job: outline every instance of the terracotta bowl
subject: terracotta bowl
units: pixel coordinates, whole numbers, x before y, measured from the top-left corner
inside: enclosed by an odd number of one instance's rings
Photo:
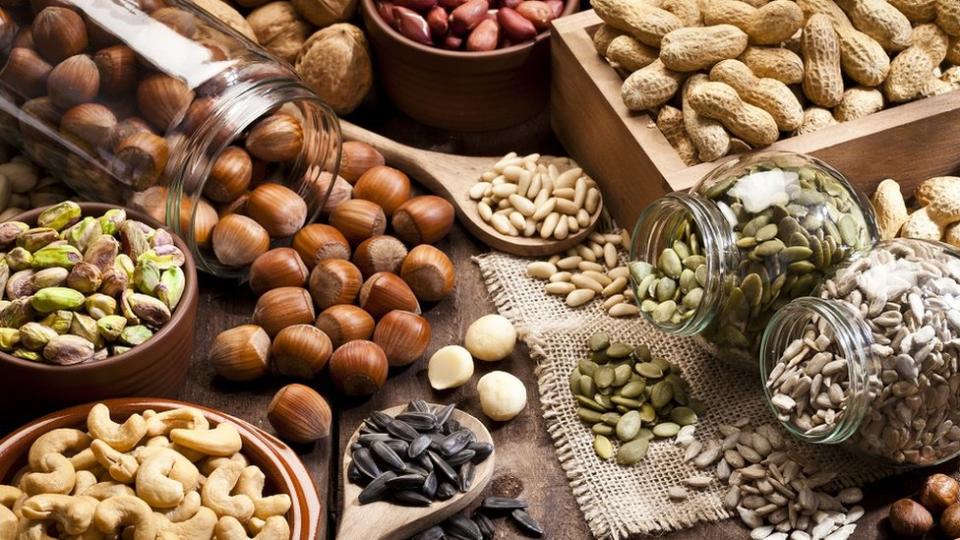
[[[110,408],[112,419],[122,421],[132,414],[151,409],[160,412],[165,410],[187,406],[201,410],[212,426],[224,421],[229,421],[236,425],[243,441],[243,452],[251,463],[260,467],[266,478],[265,493],[272,494],[286,493],[291,497],[292,505],[288,517],[290,523],[292,540],[314,540],[317,536],[322,510],[316,487],[307,470],[295,452],[288,446],[271,435],[242,420],[200,405],[173,400],[154,398],[123,398],[101,401]],[[85,428],[87,414],[95,403],[88,403],[56,412],[26,425],[0,441],[0,483],[7,483],[19,469],[25,465],[29,448],[37,438],[53,429],[62,428]]]
[[[123,396],[138,395],[171,397],[176,395],[186,379],[192,353],[198,297],[196,268],[188,247],[179,237],[174,236],[175,243],[185,255],[184,273],[186,280],[186,287],[179,305],[173,312],[171,320],[146,342],[125,353],[102,360],[70,366],[62,366],[29,361],[0,352],[0,404],[13,407],[6,410],[23,412],[27,408],[33,417],[38,411],[47,412],[67,405]],[[98,216],[115,206],[99,203],[79,203],[84,216]],[[162,225],[146,215],[126,208],[127,216],[159,229]],[[13,218],[34,225],[41,209],[36,209]]]
[[[488,131],[514,126],[537,115],[546,107],[549,95],[550,75],[550,55],[549,32],[540,32],[535,41],[487,52],[451,51],[424,45],[406,38],[389,26],[379,14],[374,0],[361,0],[363,18],[374,50],[379,79],[393,104],[404,113],[420,123],[456,131]],[[566,0],[562,16],[576,12],[580,0]]]

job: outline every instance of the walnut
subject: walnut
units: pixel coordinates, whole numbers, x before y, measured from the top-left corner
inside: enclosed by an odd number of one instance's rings
[[[310,28],[309,24],[301,19],[289,1],[275,1],[257,8],[248,15],[247,19],[261,45],[284,60],[293,63],[304,44]]]
[[[205,10],[236,31],[254,42],[258,42],[257,37],[250,25],[237,10],[222,0],[194,0],[195,4]]]
[[[371,88],[373,76],[368,44],[362,31],[355,26],[345,23],[338,23],[318,31],[307,40],[295,64],[295,69],[311,89],[337,113],[341,115],[351,112],[361,103]]]
[[[308,21],[317,26],[322,28],[335,23],[346,21],[353,17],[358,4],[358,0],[291,0],[293,5],[300,15]]]

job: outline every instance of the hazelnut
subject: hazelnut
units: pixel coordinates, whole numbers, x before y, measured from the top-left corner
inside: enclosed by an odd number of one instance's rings
[[[56,65],[51,71],[47,80],[47,92],[53,104],[62,109],[68,109],[74,106],[92,101],[96,98],[99,88],[99,73],[95,63],[89,56],[81,54],[70,57]]]
[[[326,197],[321,212],[328,215],[334,211],[340,204],[352,198],[353,187],[342,176],[337,176],[332,186],[330,184],[331,174],[327,172],[321,172],[314,181],[317,192]]]
[[[23,26],[18,31],[11,45],[14,48],[20,47],[35,50],[35,45],[33,37],[32,26]]]
[[[85,23],[88,37],[89,47],[95,50],[97,50],[115,45],[120,44],[119,38],[110,31],[101,26],[100,22],[92,18],[86,14],[82,14]]]
[[[424,244],[413,248],[403,261],[399,273],[402,279],[410,286],[417,298],[423,301],[439,301],[453,292],[456,282],[454,265],[447,255],[442,251],[428,244]]]
[[[247,17],[247,21],[255,34],[258,42],[265,48],[274,54],[290,63],[295,61],[305,42],[310,29],[309,24],[302,20],[290,2],[282,1],[274,1],[253,10]]]
[[[292,246],[300,255],[308,269],[312,269],[319,261],[327,259],[350,259],[350,247],[347,240],[339,230],[332,226],[324,224],[314,223],[306,226],[294,235]]]
[[[360,177],[369,170],[375,167],[384,165],[385,160],[382,154],[369,144],[357,141],[347,141],[342,144],[342,153],[340,170],[340,174],[348,183],[355,184]]]
[[[10,49],[19,32],[19,27],[10,15],[4,9],[0,8],[0,50],[7,51]]]
[[[88,38],[85,24],[81,16],[71,8],[54,6],[45,8],[38,12],[32,23],[33,40],[38,52],[51,64],[57,64],[68,58],[83,52],[88,47]]]
[[[407,250],[403,243],[391,236],[382,235],[370,238],[360,243],[353,254],[352,261],[362,273],[365,278],[369,277],[378,272],[385,271],[399,274],[401,265],[407,254]]]
[[[406,283],[398,275],[387,272],[379,272],[366,280],[361,288],[359,295],[359,305],[373,317],[378,319],[390,311],[395,310],[409,311],[420,314],[420,308],[415,295]]]
[[[139,0],[139,5],[141,10],[147,13],[152,13],[152,12],[167,6],[166,0]]]
[[[386,217],[381,207],[375,203],[369,201],[357,199],[351,199],[340,204],[331,214],[329,220],[330,224],[339,230],[351,244],[357,244],[364,240],[373,236],[382,235],[386,228]]]
[[[112,142],[117,121],[115,115],[105,106],[94,103],[85,103],[74,107],[66,111],[60,120],[60,131],[65,135],[76,139],[92,147],[104,146],[112,149]]]
[[[362,340],[356,340],[345,344],[335,351],[330,360],[330,373],[331,379],[338,390],[347,396],[360,396],[371,395],[381,388],[386,381],[389,367],[389,363],[383,350],[373,342]]]
[[[301,258],[293,248],[279,247],[268,251],[256,258],[251,265],[249,273],[251,289],[257,294],[262,294],[271,289],[287,286],[300,287],[305,286],[309,273]]]
[[[368,44],[362,30],[348,23],[337,23],[322,29],[310,36],[303,45],[295,63],[295,70],[312,90],[339,115],[349,114],[361,104],[371,89],[373,81],[373,73]]]
[[[285,376],[306,380],[311,380],[325,367],[333,350],[331,341],[325,333],[311,324],[300,324],[286,327],[278,333],[273,342],[270,355],[272,363],[278,373]]]
[[[940,526],[941,528],[948,538],[956,538],[960,537],[960,503],[954,503],[945,509],[940,517]]]
[[[228,202],[234,200],[247,190],[252,178],[253,166],[249,154],[241,148],[232,146],[223,150],[214,162],[209,176],[203,188],[204,195],[216,202]]]
[[[12,90],[21,96],[27,99],[45,95],[47,87],[47,81],[52,67],[47,63],[34,51],[28,48],[16,47],[11,50],[5,66],[0,74],[0,79]]]
[[[387,216],[392,216],[396,209],[411,198],[411,186],[409,178],[406,174],[396,169],[382,165],[373,167],[362,175],[355,184],[353,192],[353,198],[368,200],[376,203],[381,206]]]
[[[292,161],[300,155],[304,140],[304,135],[300,121],[292,115],[281,113],[277,113],[263,119],[256,123],[251,129],[246,139],[246,149],[254,156],[262,160],[275,162]]]
[[[275,336],[285,328],[297,324],[309,324],[313,322],[316,316],[309,292],[305,289],[298,287],[279,287],[265,292],[258,300],[254,310],[253,317],[254,322],[262,326],[269,336]]]
[[[269,336],[263,329],[256,325],[248,324],[230,329],[220,333],[215,339],[211,347],[209,358],[211,365],[217,374],[231,381],[248,381],[256,379],[266,374],[271,344]]]
[[[154,74],[141,80],[137,88],[137,102],[140,110],[145,119],[161,132],[165,132],[173,125],[181,120],[195,95],[183,81],[166,75]]]
[[[934,528],[934,523],[933,518],[929,511],[920,504],[910,499],[900,499],[891,506],[889,513],[889,522],[894,532],[902,536],[910,538],[921,537]]]
[[[194,240],[199,248],[205,249],[210,247],[212,233],[219,221],[219,215],[209,202],[201,197],[197,199],[197,208],[195,214],[193,211],[192,198],[184,196],[180,200],[179,222],[180,230],[185,236],[192,228]]]
[[[373,339],[384,351],[391,366],[404,366],[412,363],[422,357],[430,343],[431,335],[431,328],[427,320],[416,314],[404,311],[391,311],[380,320],[375,329]]]
[[[219,261],[226,266],[243,266],[251,263],[269,249],[270,238],[266,230],[255,221],[246,216],[235,214],[229,214],[220,219],[212,234],[212,244],[214,253]]]
[[[920,503],[929,510],[932,514],[938,514],[942,512],[948,507],[956,503],[960,494],[960,484],[956,480],[949,476],[944,474],[935,474],[927,478],[920,492]]]
[[[310,273],[309,288],[314,301],[321,310],[337,304],[352,304],[355,300],[361,287],[363,279],[360,271],[348,261],[341,259],[327,259],[318,262]]]
[[[318,393],[310,387],[300,384],[290,384],[280,389],[269,404],[267,411],[267,419],[280,436],[289,441],[297,443],[310,443],[328,436],[330,432],[332,413],[326,400]]]
[[[137,83],[138,77],[138,70],[136,56],[132,49],[124,45],[114,45],[100,50],[94,55],[93,59],[99,71],[101,90],[106,96],[120,97],[130,93]]]
[[[121,139],[114,149],[113,172],[122,178],[137,190],[142,190],[156,183],[165,168],[169,155],[169,150],[166,140],[152,133],[140,131]]]
[[[146,121],[138,117],[129,117],[119,121],[114,131],[114,136],[117,141],[122,140],[135,133],[144,132],[149,133],[153,133],[153,130]]]
[[[193,38],[197,32],[197,22],[194,16],[190,13],[184,10],[174,7],[162,7],[151,12],[150,16],[156,20],[164,24],[183,36],[189,38]]]
[[[410,245],[423,244],[433,244],[444,238],[450,232],[454,219],[454,210],[453,205],[444,199],[433,195],[425,195],[412,198],[400,206],[393,215],[392,224],[395,234],[402,240]]]
[[[246,208],[247,214],[262,225],[272,237],[286,237],[294,234],[301,229],[306,221],[308,209],[305,201],[297,193],[282,185],[275,183],[266,183],[259,186],[251,192]]]
[[[334,349],[338,349],[344,344],[353,340],[368,340],[374,331],[375,323],[371,315],[359,307],[348,304],[338,304],[325,309],[317,318],[314,324],[330,338]]]

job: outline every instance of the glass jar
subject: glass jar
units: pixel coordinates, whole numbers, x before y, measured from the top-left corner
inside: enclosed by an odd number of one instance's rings
[[[0,51],[4,66],[0,74],[0,135],[89,199],[135,207],[166,223],[187,240],[202,269],[221,276],[244,276],[250,261],[271,246],[284,242],[304,224],[314,219],[325,200],[339,166],[341,143],[338,119],[298,78],[290,67],[187,0],[56,0],[30,2],[0,10]]]
[[[774,315],[763,337],[761,349],[761,375],[768,403],[783,425],[798,438],[812,443],[833,444],[842,443],[858,451],[902,466],[925,466],[937,464],[960,454],[960,252],[943,243],[921,240],[899,239],[883,242],[867,252],[858,254],[822,282],[813,297],[796,299]]]
[[[687,193],[673,193],[653,202],[640,215],[632,235],[630,272],[635,299],[646,318],[667,333],[700,337],[701,344],[716,356],[756,369],[760,337],[772,314],[795,298],[810,294],[825,273],[857,250],[871,246],[878,238],[872,208],[838,171],[810,156],[780,152],[765,152],[745,156],[716,168]]]

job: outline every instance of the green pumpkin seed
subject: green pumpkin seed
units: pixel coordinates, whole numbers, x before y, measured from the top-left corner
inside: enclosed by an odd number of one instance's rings
[[[593,433],[602,435],[607,436],[612,436],[615,432],[614,427],[602,423],[598,423],[593,425],[591,429]]]
[[[789,264],[788,267],[790,271],[802,274],[805,274],[813,271],[817,268],[812,262],[803,260],[805,261],[797,261]]]
[[[641,407],[644,405],[643,401],[638,400],[615,395],[610,397],[610,401],[614,404],[626,407],[629,409],[636,409]]]
[[[588,409],[583,407],[579,407],[577,412],[579,417],[584,421],[590,423],[596,423],[601,422],[601,413],[594,410]]]
[[[590,337],[589,343],[589,347],[591,351],[603,351],[608,348],[610,344],[610,340],[608,334],[603,332],[599,332]]]
[[[598,369],[598,365],[594,362],[589,360],[580,360],[578,364],[578,368],[580,372],[584,375],[589,376],[593,376],[597,369]]]
[[[575,398],[580,404],[587,408],[600,412],[606,412],[608,408],[606,408],[592,399],[588,397],[580,395],[576,395]]]
[[[605,424],[610,426],[615,427],[619,421],[621,417],[620,413],[614,412],[608,412],[601,415],[601,421]]]
[[[597,388],[594,382],[594,379],[585,375],[580,377],[579,384],[580,394],[586,396],[593,396],[596,392]]]
[[[630,364],[622,364],[614,368],[614,376],[613,387],[622,387],[628,382],[632,374],[632,370]]]
[[[745,249],[749,249],[757,246],[758,242],[756,238],[752,236],[746,236],[738,239],[735,243],[738,248]]]
[[[648,428],[641,428],[641,429],[637,436],[637,439],[652,440],[655,436],[652,430]]]
[[[607,410],[610,410],[614,408],[614,404],[611,397],[606,395],[601,394],[597,393],[599,394],[595,394],[594,399],[595,401]]]
[[[656,411],[653,405],[649,403],[643,403],[639,409],[639,411],[642,421],[646,423],[650,423],[654,421],[656,417]]]
[[[596,387],[601,389],[609,387],[613,382],[615,376],[614,369],[608,365],[604,365],[599,368],[593,376]]]
[[[678,278],[683,268],[681,258],[675,250],[670,248],[666,248],[661,253],[657,265],[663,273],[672,278]]]
[[[633,358],[640,362],[648,361],[652,356],[652,355],[648,346],[644,344],[639,346],[635,348],[632,354]]]
[[[645,382],[641,381],[630,381],[618,392],[620,396],[627,398],[636,398],[644,393],[645,386]]]
[[[658,324],[663,324],[671,320],[671,319],[677,310],[677,306],[676,302],[672,300],[668,300],[657,305],[655,310],[653,310],[652,315],[654,322]]]
[[[844,214],[839,220],[837,225],[838,225],[840,236],[844,243],[848,245],[856,246],[858,242],[860,233],[860,228],[852,216],[848,214]]]
[[[675,422],[681,426],[691,425],[696,424],[698,419],[697,414],[694,410],[686,406],[679,407],[675,407],[670,414],[670,418]]]
[[[597,456],[604,460],[610,459],[614,454],[614,449],[610,440],[604,436],[599,434],[594,437],[594,449]]]
[[[658,437],[665,438],[676,436],[680,429],[680,425],[672,422],[665,422],[656,425],[652,429],[653,434]]]
[[[569,377],[569,383],[570,389],[572,393],[576,394],[580,393],[580,377],[582,376],[579,370],[579,368],[575,368],[571,373]]]
[[[670,278],[660,278],[656,288],[655,296],[658,301],[663,302],[672,299],[677,290],[677,282]]]
[[[652,362],[647,362],[645,363],[637,364],[636,367],[637,372],[641,375],[648,378],[659,378],[663,376],[663,372],[660,366]]]
[[[761,257],[766,257],[774,255],[782,251],[785,247],[784,243],[778,239],[773,239],[760,243],[752,252]]]
[[[660,409],[669,403],[673,398],[673,387],[667,381],[662,381],[653,386],[650,397],[652,406],[656,409]]]
[[[778,227],[775,223],[771,223],[762,227],[756,232],[755,236],[758,242],[763,242],[772,239],[776,237],[779,231]]]
[[[616,432],[617,436],[620,440],[625,442],[633,440],[637,435],[642,425],[642,420],[638,411],[631,411],[621,416],[616,426]]]
[[[626,358],[632,353],[634,349],[630,346],[626,344],[617,342],[619,343],[614,343],[607,349],[606,353],[609,358],[619,359]]]
[[[621,446],[617,454],[616,460],[618,464],[627,466],[635,464],[642,460],[645,456],[649,447],[649,440],[640,438],[634,440]]]

